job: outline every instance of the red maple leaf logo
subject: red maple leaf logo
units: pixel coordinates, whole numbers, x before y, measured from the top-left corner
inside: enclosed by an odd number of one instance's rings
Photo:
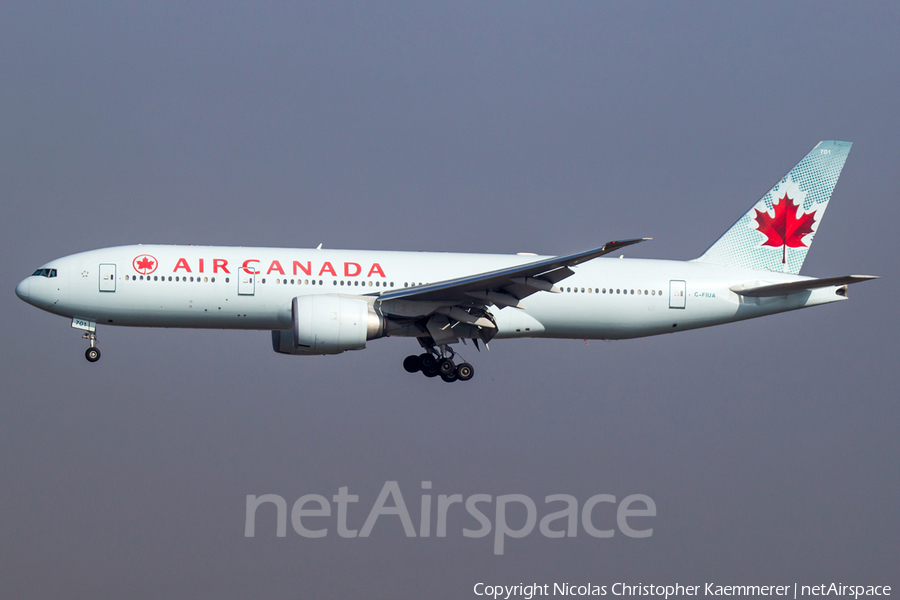
[[[773,203],[774,216],[770,216],[767,212],[756,209],[757,230],[768,237],[761,246],[782,247],[783,251],[782,263],[786,263],[786,247],[799,248],[808,246],[802,242],[802,238],[807,235],[813,233],[812,227],[815,223],[815,211],[808,213],[802,213],[800,207],[795,205],[792,199],[785,194],[782,198]],[[788,210],[795,207],[796,206],[796,210]]]
[[[158,263],[154,257],[150,255],[140,255],[133,260],[133,266],[136,271],[143,274],[148,274],[155,271]]]
[[[154,263],[147,258],[145,257],[137,262],[138,269],[144,270],[152,268]]]

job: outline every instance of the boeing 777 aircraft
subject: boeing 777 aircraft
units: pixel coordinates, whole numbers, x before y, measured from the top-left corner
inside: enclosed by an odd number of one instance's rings
[[[324,355],[365,348],[368,340],[391,336],[415,337],[425,352],[405,358],[404,369],[449,381],[472,379],[473,365],[457,361],[453,345],[462,340],[486,344],[494,338],[626,339],[689,330],[845,300],[849,284],[874,278],[856,275],[818,279],[798,275],[850,149],[848,142],[822,141],[704,253],[694,260],[596,259],[645,239],[614,240],[601,247],[560,257],[344,250],[138,245],[87,251],[50,261],[16,286],[17,296],[36,307],[68,318],[90,343],[85,358],[97,362],[96,325],[271,330],[273,350],[283,354]]]

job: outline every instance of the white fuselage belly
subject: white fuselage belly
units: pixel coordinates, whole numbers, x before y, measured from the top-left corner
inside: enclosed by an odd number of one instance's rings
[[[31,277],[32,297],[42,299],[37,306],[58,315],[120,326],[290,330],[292,298],[309,294],[368,295],[528,263],[542,258],[536,256],[340,250],[140,245],[89,251],[55,260],[45,266],[57,269],[57,278]],[[845,299],[829,287],[784,297],[758,299],[742,297],[728,289],[741,283],[760,284],[802,280],[806,277],[725,267],[702,263],[662,260],[601,258],[574,267],[575,274],[556,284],[564,293],[539,292],[522,300],[525,310],[512,308],[492,309],[497,318],[498,338],[531,337],[602,339],[633,338],[714,325]],[[114,282],[106,282],[107,291],[101,291],[102,265],[115,265]],[[683,308],[669,308],[681,300],[672,296],[672,282],[684,282]],[[239,289],[241,274],[255,271],[251,288]],[[154,268],[137,269],[138,257],[153,256]]]

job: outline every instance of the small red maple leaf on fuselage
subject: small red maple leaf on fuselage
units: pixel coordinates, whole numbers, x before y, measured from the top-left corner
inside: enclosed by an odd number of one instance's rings
[[[814,232],[812,228],[815,222],[815,211],[808,213],[801,213],[801,207],[794,205],[793,200],[785,194],[782,198],[773,203],[774,216],[770,216],[767,212],[756,209],[757,230],[768,237],[761,246],[783,247],[783,263],[786,263],[786,247],[798,248],[807,246],[801,238]],[[792,211],[787,210],[789,206],[797,209]]]
[[[154,262],[149,259],[145,257],[138,261],[137,264],[138,269],[143,270],[148,270],[153,268]]]

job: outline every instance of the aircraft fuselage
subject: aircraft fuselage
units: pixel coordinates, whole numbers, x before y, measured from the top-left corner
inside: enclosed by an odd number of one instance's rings
[[[64,317],[117,326],[281,330],[291,330],[291,305],[293,297],[316,294],[334,294],[363,297],[533,262],[547,256],[378,251],[148,245],[133,245],[83,252],[54,260],[39,268],[55,270],[56,277],[30,276],[16,287],[20,297],[39,308]],[[532,337],[588,339],[628,339],[720,324],[846,299],[837,286],[772,298],[746,298],[729,289],[737,285],[751,286],[809,279],[800,276],[673,260],[602,258],[574,267],[575,273],[557,285],[562,293],[539,292],[523,300],[524,309],[508,307],[495,310],[499,338]],[[400,328],[389,335],[405,335]]]

